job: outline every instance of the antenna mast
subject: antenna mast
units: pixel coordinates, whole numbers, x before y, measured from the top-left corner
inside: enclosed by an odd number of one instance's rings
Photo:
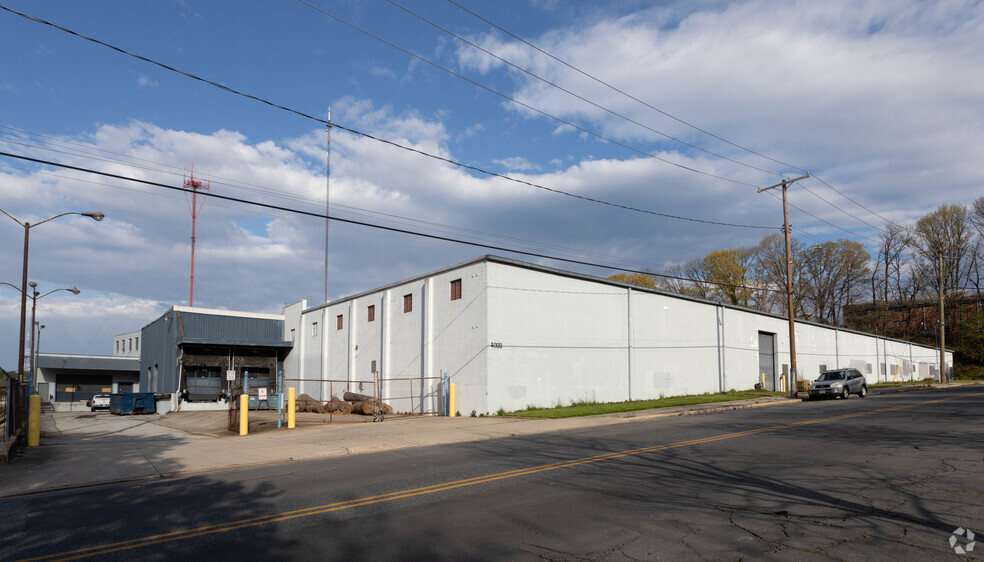
[[[326,134],[327,138],[326,145],[326,187],[325,210],[325,247],[324,280],[324,303],[328,304],[328,286],[329,264],[329,226],[330,220],[329,216],[330,204],[330,134],[331,127],[330,108],[329,106],[326,128]]]
[[[191,246],[190,283],[189,303],[189,307],[193,307],[194,285],[195,254],[196,238],[196,228],[197,218],[205,202],[204,196],[199,206],[197,198],[197,194],[199,190],[210,191],[210,184],[194,179],[193,162],[192,164],[190,177],[184,183],[185,193],[192,219]],[[192,195],[189,201],[187,190],[190,190]]]

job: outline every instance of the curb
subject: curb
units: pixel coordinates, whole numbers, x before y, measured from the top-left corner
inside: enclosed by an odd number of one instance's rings
[[[473,439],[421,444],[391,444],[339,449],[308,457],[298,458],[291,457],[273,460],[248,462],[225,466],[163,473],[152,475],[76,484],[4,495],[0,495],[0,499],[4,499],[77,490],[117,484],[145,481],[164,480],[225,471],[364,454],[414,448],[435,445],[478,442],[499,437],[477,437]],[[779,396],[766,398],[660,409],[660,408],[586,417],[596,420],[591,426],[599,426],[658,419],[715,413],[738,410],[802,403],[806,399]],[[947,386],[926,384],[876,389],[871,389],[869,394],[881,394],[942,388]],[[574,429],[569,427],[558,427],[527,434],[549,433]],[[0,443],[0,458],[5,445],[11,450],[16,442],[12,440]],[[525,421],[564,421],[560,420],[520,420]],[[975,384],[984,384],[980,382],[971,382],[958,385]]]

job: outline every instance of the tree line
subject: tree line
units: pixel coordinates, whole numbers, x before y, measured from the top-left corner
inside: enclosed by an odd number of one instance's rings
[[[917,303],[938,298],[942,290],[945,311],[955,311],[955,304],[974,296],[980,303],[984,262],[984,199],[982,195],[970,205],[944,205],[920,218],[913,225],[901,225],[889,222],[881,229],[874,256],[860,243],[845,239],[807,245],[791,237],[793,304],[796,318],[834,325],[843,325],[845,307],[854,304],[869,303],[886,314],[875,315],[865,329],[871,332],[905,337],[919,335],[892,333],[889,311],[911,311]],[[782,315],[787,315],[785,240],[782,233],[767,234],[756,246],[720,249],[682,263],[671,265],[662,275],[614,274],[609,279]],[[956,326],[958,314],[947,314],[946,327]]]

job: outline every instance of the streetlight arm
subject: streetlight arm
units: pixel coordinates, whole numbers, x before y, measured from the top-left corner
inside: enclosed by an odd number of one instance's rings
[[[77,215],[90,217],[94,220],[98,221],[102,221],[105,217],[103,213],[97,212],[68,212],[62,213],[36,223],[30,225],[31,229],[32,228],[44,223],[66,215]]]
[[[18,287],[10,283],[4,282],[0,282],[0,285],[5,285],[9,286],[22,293],[23,295],[23,292],[20,287]]]
[[[1,212],[19,224],[20,226],[24,227],[25,223],[22,222],[11,215],[1,208],[0,211]]]
[[[37,297],[38,300],[55,292],[60,291],[67,291],[72,293],[76,295],[80,294],[80,290],[74,287],[72,288],[64,288],[56,289],[44,294]]]

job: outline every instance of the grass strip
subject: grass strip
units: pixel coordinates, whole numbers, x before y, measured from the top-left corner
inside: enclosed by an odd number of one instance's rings
[[[560,405],[546,408],[530,406],[525,410],[498,414],[515,417],[553,419],[619,413],[658,408],[695,405],[784,395],[778,392],[749,390],[723,393],[668,397],[659,399],[618,402],[612,403],[586,402],[575,402],[565,406]]]

